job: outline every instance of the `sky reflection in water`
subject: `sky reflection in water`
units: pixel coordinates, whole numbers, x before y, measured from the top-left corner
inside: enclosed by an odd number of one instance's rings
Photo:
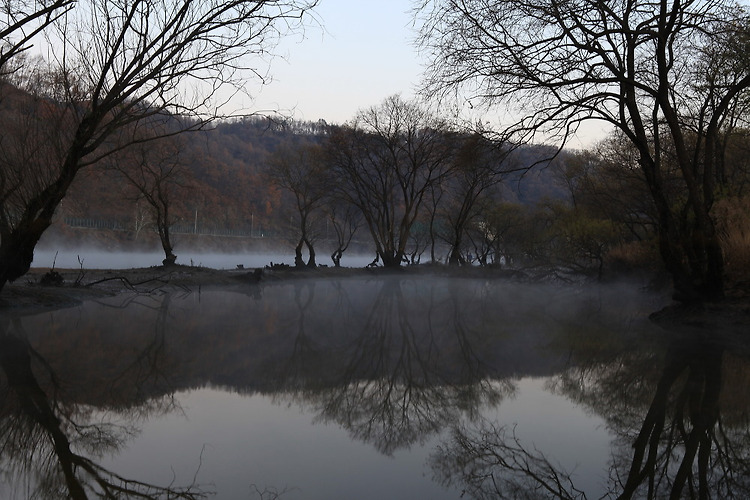
[[[282,491],[282,498],[456,498],[465,490],[467,497],[535,497],[546,487],[550,498],[575,498],[580,489],[590,498],[648,496],[648,477],[654,477],[654,490],[669,492],[680,479],[679,447],[633,448],[633,444],[668,431],[674,441],[700,442],[685,411],[711,428],[716,405],[700,410],[694,402],[716,399],[711,383],[715,361],[732,360],[726,376],[746,374],[746,351],[720,347],[719,356],[695,356],[708,351],[681,338],[678,347],[645,317],[664,300],[627,286],[588,289],[514,284],[500,281],[396,276],[273,283],[227,291],[176,292],[155,296],[124,296],[31,317],[3,318],[0,331],[3,352],[2,461],[4,498],[26,498],[30,489],[43,488],[50,498],[74,484],[89,494],[121,483],[150,495],[217,493],[217,498],[269,498]],[[737,446],[719,443],[721,448],[742,456],[747,429],[744,401],[721,402],[726,425]],[[684,484],[743,493],[743,481],[697,470]],[[25,402],[33,386],[42,390],[58,423],[28,414]],[[66,436],[73,456],[63,460],[43,436]],[[37,384],[30,383],[22,361],[24,348]],[[696,455],[711,458],[710,446],[696,447]],[[73,479],[64,475],[66,460],[73,463]],[[45,478],[40,484],[29,478],[29,470]],[[96,464],[93,474],[78,462]],[[534,476],[545,476],[547,484],[535,483]],[[666,393],[663,404],[653,396]]]

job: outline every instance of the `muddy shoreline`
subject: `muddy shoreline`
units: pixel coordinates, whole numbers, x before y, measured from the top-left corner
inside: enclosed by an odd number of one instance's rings
[[[22,315],[74,306],[86,300],[116,295],[122,293],[154,293],[160,290],[182,289],[186,291],[196,290],[205,286],[235,286],[252,281],[253,270],[219,270],[200,267],[176,266],[169,268],[159,267],[123,269],[95,269],[91,270],[67,269],[33,268],[22,278],[13,283],[7,284],[0,294],[0,311],[11,311]],[[53,276],[62,281],[55,284],[43,284],[46,277]]]

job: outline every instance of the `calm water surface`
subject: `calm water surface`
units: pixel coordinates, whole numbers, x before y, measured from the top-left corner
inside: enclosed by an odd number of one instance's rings
[[[672,494],[698,498],[702,489],[712,498],[747,498],[750,436],[746,401],[750,380],[747,349],[715,342],[715,336],[671,334],[647,322],[647,314],[665,304],[664,298],[642,292],[635,286],[581,288],[515,284],[497,280],[428,278],[419,275],[290,281],[199,293],[167,290],[151,295],[126,295],[32,316],[16,317],[4,313],[0,322],[0,498],[91,498],[104,492],[118,498],[200,498],[203,494],[220,499],[440,498],[658,498]]]

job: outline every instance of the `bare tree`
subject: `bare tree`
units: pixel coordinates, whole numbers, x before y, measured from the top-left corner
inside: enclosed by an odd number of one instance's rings
[[[330,166],[338,182],[336,188],[339,196],[360,209],[376,246],[377,258],[387,267],[399,267],[404,258],[412,227],[420,214],[423,200],[433,184],[440,182],[450,170],[450,148],[445,126],[420,105],[404,101],[398,96],[391,96],[378,106],[361,111],[352,123],[335,131],[329,142]]]
[[[295,145],[287,144],[280,147],[271,159],[271,168],[270,177],[272,182],[291,193],[294,197],[296,210],[298,215],[299,235],[295,249],[295,267],[316,267],[316,257],[314,247],[316,215],[319,211],[325,195],[322,172],[323,168],[320,147],[313,144],[299,144]],[[303,245],[307,248],[309,256],[306,264],[303,258]]]
[[[209,497],[211,492],[194,483],[181,487],[174,484],[163,486],[125,477],[99,463],[98,458],[118,450],[138,429],[123,422],[141,420],[151,412],[160,414],[174,408],[170,396],[132,403],[124,404],[122,391],[112,397],[117,400],[109,409],[117,408],[118,424],[92,418],[91,410],[73,403],[60,382],[60,373],[54,371],[48,361],[30,345],[21,320],[6,316],[0,317],[0,370],[3,396],[0,407],[3,417],[0,421],[0,437],[4,443],[0,455],[7,472],[6,479],[26,481],[28,498],[69,498],[75,500],[85,500],[89,498],[124,498],[197,500]],[[116,374],[128,381],[122,385],[140,394],[139,387],[145,379],[158,378],[155,373],[162,363],[163,333],[148,344],[138,358],[143,364],[136,362],[126,373]],[[165,319],[168,303],[159,312]]]
[[[69,123],[61,130],[64,155],[61,161],[49,165],[50,178],[0,229],[0,287],[28,272],[36,243],[51,223],[53,214],[79,171],[128,146],[143,141],[137,133],[144,125],[169,120],[176,115],[196,117],[191,121],[179,121],[184,126],[178,130],[167,129],[169,134],[202,128],[218,114],[224,101],[251,78],[264,79],[264,71],[249,64],[258,64],[281,36],[302,26],[304,17],[318,0],[209,0],[198,2],[187,0],[130,0],[123,2],[104,0],[84,0],[46,32],[50,44],[56,48],[49,69],[56,85],[46,89],[46,97],[58,115],[65,116]]]
[[[340,267],[341,259],[344,253],[349,247],[354,236],[362,223],[362,216],[357,207],[334,197],[328,197],[324,209],[328,219],[333,227],[336,239],[336,247],[332,253],[331,258],[335,267]]]
[[[456,157],[454,172],[449,182],[448,197],[440,211],[446,228],[440,235],[450,246],[448,263],[454,265],[462,265],[467,262],[462,253],[466,233],[469,224],[481,214],[481,205],[478,201],[501,182],[503,172],[509,171],[509,164],[506,160],[507,151],[478,134],[463,138]]]
[[[471,103],[505,107],[517,120],[509,128],[525,141],[544,133],[566,140],[584,119],[603,120],[622,132],[637,149],[639,164],[658,212],[660,253],[673,278],[676,297],[684,301],[721,298],[724,288],[722,251],[710,213],[715,197],[719,139],[737,102],[750,85],[748,11],[728,0],[701,0],[692,2],[635,0],[615,3],[593,0],[566,2],[558,0],[421,0],[417,9],[423,17],[421,46],[432,58],[425,85],[430,92],[445,96],[454,92]],[[682,185],[675,197],[665,191],[663,168],[668,160],[678,167]]]
[[[63,163],[66,153],[66,131],[70,130],[73,117],[47,98],[44,90],[55,86],[55,75],[51,74],[41,60],[30,61],[11,75],[0,104],[0,120],[2,124],[0,135],[0,279],[11,269],[16,268],[26,260],[31,261],[33,245],[25,245],[24,231],[13,236],[13,231],[22,224],[22,218],[28,207],[38,209],[37,196],[56,181],[59,170],[49,167]],[[16,86],[23,87],[26,91],[19,90]]]
[[[25,52],[31,47],[33,38],[40,34],[43,30],[73,7],[76,2],[75,0],[38,0],[34,1],[22,0],[4,0],[0,5],[2,9],[2,16],[0,16],[0,78],[4,78],[19,69],[20,65],[12,63],[13,59]]]
[[[184,199],[190,187],[189,173],[181,156],[181,142],[179,137],[164,137],[158,141],[147,144],[143,143],[128,149],[126,154],[113,157],[113,169],[121,174],[136,191],[135,201],[144,200],[150,209],[151,220],[159,237],[165,257],[162,263],[166,266],[175,264],[176,259],[170,229],[178,220],[176,213],[180,206],[180,200]]]

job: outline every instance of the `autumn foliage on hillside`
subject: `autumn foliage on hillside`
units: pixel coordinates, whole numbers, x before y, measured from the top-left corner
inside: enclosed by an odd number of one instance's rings
[[[268,158],[283,144],[291,138],[300,141],[316,141],[321,129],[313,124],[298,124],[268,117],[253,117],[229,122],[221,122],[209,129],[192,132],[183,137],[181,157],[187,174],[191,178],[190,187],[176,204],[175,209],[180,224],[206,229],[248,231],[254,230],[269,235],[277,233],[280,225],[282,194],[278,187],[268,181]],[[126,228],[135,228],[140,207],[132,188],[121,175],[103,165],[86,172],[74,183],[57,218],[62,221],[69,217],[94,218],[114,221]]]

